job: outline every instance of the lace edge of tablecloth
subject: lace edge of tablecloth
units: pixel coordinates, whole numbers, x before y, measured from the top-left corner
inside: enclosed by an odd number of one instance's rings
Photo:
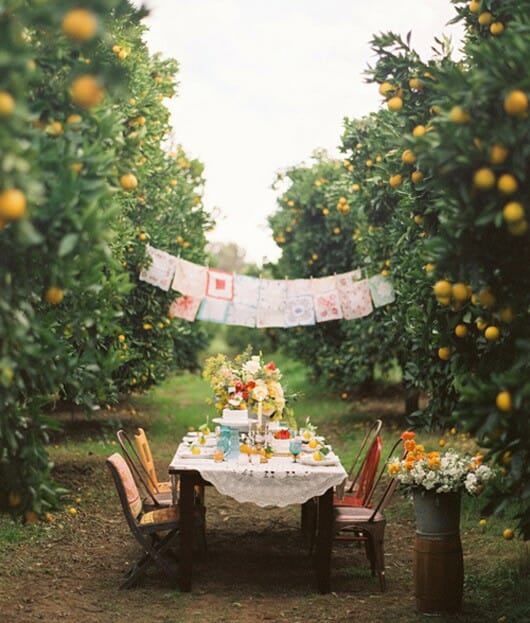
[[[283,484],[275,490],[261,487],[256,487],[255,483],[249,483],[245,486],[241,486],[241,481],[239,481],[240,486],[236,489],[233,482],[226,482],[223,474],[217,471],[199,468],[202,477],[213,485],[221,494],[229,496],[241,503],[250,502],[260,507],[274,506],[283,507],[293,504],[301,504],[312,498],[324,494],[329,488],[340,485],[346,477],[346,472],[344,475],[335,473],[327,475],[322,473],[313,474],[311,487],[301,487],[299,479],[293,478],[291,487],[286,486],[290,478],[276,479]],[[270,477],[269,482],[275,479]],[[255,494],[260,491],[259,497]]]

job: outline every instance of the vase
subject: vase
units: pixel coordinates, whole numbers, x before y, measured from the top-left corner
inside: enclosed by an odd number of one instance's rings
[[[413,568],[414,585],[417,609],[422,613],[434,615],[461,611],[462,604],[464,572],[462,548],[460,538],[460,517],[461,497],[460,492],[438,493],[417,488],[413,493],[413,498],[416,522],[416,534],[414,547]]]

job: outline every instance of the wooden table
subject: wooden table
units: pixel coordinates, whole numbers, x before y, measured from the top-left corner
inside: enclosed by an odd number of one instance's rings
[[[190,460],[186,461],[178,458],[177,453],[169,466],[169,474],[174,482],[178,476],[180,484],[178,501],[180,517],[179,587],[182,592],[191,592],[193,583],[193,556],[196,524],[195,491],[197,485],[201,486],[213,484],[201,476],[199,465],[195,468],[194,461]],[[312,503],[317,505],[316,519],[317,523],[314,553],[314,567],[316,578],[316,587],[320,593],[327,593],[331,591],[330,584],[331,554],[333,539],[333,486],[329,486],[317,496],[309,495],[305,501],[295,502],[302,504],[302,509],[310,510],[309,507]],[[333,470],[338,485],[347,474],[341,464],[337,466],[322,469]],[[222,464],[217,464],[216,469],[222,469]],[[312,475],[308,474],[308,484]]]

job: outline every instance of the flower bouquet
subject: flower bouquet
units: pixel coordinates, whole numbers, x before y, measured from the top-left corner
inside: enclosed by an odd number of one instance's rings
[[[261,354],[257,355],[252,355],[252,349],[248,348],[231,361],[223,353],[209,358],[204,362],[203,377],[209,381],[214,393],[214,399],[210,401],[220,414],[225,409],[248,409],[256,414],[260,408],[262,415],[272,420],[279,420],[290,413],[286,405],[286,398],[281,382],[282,374],[273,361],[265,363]]]
[[[404,443],[404,448],[407,453],[404,459],[394,458],[388,465],[389,474],[395,477],[406,489],[415,489],[420,488],[438,493],[460,492],[464,491],[473,495],[481,492],[485,484],[493,475],[493,470],[488,466],[483,464],[483,455],[479,452],[473,456],[460,454],[455,449],[449,449],[443,453],[437,451],[427,452],[423,445],[415,443],[415,432],[407,431],[402,436]]]

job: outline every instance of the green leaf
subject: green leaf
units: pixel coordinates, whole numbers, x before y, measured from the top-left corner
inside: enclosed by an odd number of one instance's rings
[[[58,253],[58,257],[63,257],[67,255],[73,251],[78,241],[79,237],[78,233],[70,233],[63,237],[59,246]]]

